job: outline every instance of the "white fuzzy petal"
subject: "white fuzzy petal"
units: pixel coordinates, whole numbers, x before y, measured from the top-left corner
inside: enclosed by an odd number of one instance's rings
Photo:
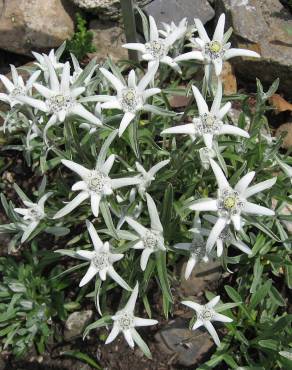
[[[79,285],[79,287],[81,287],[85,285],[91,280],[92,280],[95,275],[97,274],[98,270],[91,264],[88,269],[85,275],[82,279]]]
[[[268,189],[272,187],[276,182],[277,181],[277,177],[275,177],[270,179],[259,183],[246,189],[246,190],[243,195],[246,198],[250,197],[258,193]]]
[[[230,186],[222,170],[216,162],[212,159],[210,159],[210,163],[217,181],[219,189],[221,190],[230,188]]]
[[[210,113],[209,112],[208,106],[205,100],[200,92],[197,87],[193,85],[192,88],[194,96],[195,97],[199,112],[200,115],[206,114]]]
[[[95,228],[91,222],[87,220],[86,221],[86,225],[92,241],[94,246],[94,248],[96,252],[100,252],[100,250],[103,246],[103,243],[99,237]]]
[[[147,249],[144,249],[141,255],[140,264],[142,271],[145,271],[148,261],[148,260],[150,256],[153,252],[153,250],[149,248],[145,248]]]
[[[274,216],[275,214],[275,212],[274,211],[267,208],[253,203],[247,202],[245,202],[243,207],[241,211],[250,214],[252,214],[266,216]]]
[[[81,192],[70,202],[67,205],[57,212],[53,218],[54,219],[62,218],[64,216],[68,214],[77,207],[86,199],[90,196],[89,195],[87,192]]]

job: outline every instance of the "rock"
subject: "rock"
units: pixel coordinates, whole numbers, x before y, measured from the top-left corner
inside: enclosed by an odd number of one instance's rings
[[[285,123],[280,126],[277,130],[276,132],[276,136],[280,136],[281,134],[286,132],[286,134],[283,140],[282,147],[286,149],[288,149],[292,148],[292,122],[288,122],[290,123]]]
[[[185,366],[192,366],[199,363],[201,360],[209,351],[214,345],[209,335],[206,331],[198,329],[195,331],[188,330],[188,323],[181,320],[176,320],[174,323],[156,333],[155,338],[158,343],[159,348],[164,354],[175,356],[175,361],[178,365]]]
[[[85,311],[77,311],[70,314],[65,324],[64,340],[68,341],[82,335],[85,328],[87,326],[93,315],[93,311],[91,310],[87,310]]]
[[[8,0],[2,8],[0,27],[0,48],[20,54],[30,55],[31,50],[43,50],[57,47],[65,40],[71,37],[74,32],[74,23],[72,18],[67,11],[68,3],[69,0],[29,0]],[[0,0],[0,5],[3,4],[3,0]]]
[[[189,24],[194,24],[194,18],[199,18],[204,24],[213,18],[216,13],[207,0],[196,0],[195,2],[192,0],[154,0],[149,4],[144,7],[145,14],[152,15],[155,19],[157,24],[159,27],[161,22],[170,23],[173,21],[176,25],[182,19],[186,17],[188,20]]]
[[[292,61],[291,54],[292,38],[291,34],[292,24],[292,17],[288,10],[283,6],[279,0],[261,1],[263,0],[218,0],[216,3],[217,14],[226,13],[226,31],[230,25],[234,30],[232,42],[234,46],[253,50],[261,53],[261,59],[243,58],[234,58],[230,60],[236,69],[236,74],[246,80],[248,79],[254,81],[257,76],[264,84],[269,85],[278,77],[280,78],[280,86],[281,90],[291,94],[292,74]]]
[[[190,277],[186,280],[184,277],[186,263],[184,263],[181,273],[181,287],[182,293],[185,297],[197,295],[207,289],[210,290],[211,285],[217,286],[221,275],[221,269],[220,264],[217,259],[217,261],[210,261],[207,263],[202,262],[195,266]]]
[[[74,4],[83,9],[92,13],[97,14],[100,19],[107,19],[116,20],[120,18],[121,9],[120,4],[120,0],[71,0]],[[135,2],[141,7],[153,0],[136,0]]]
[[[124,33],[121,27],[120,27],[115,23],[107,23],[105,24],[97,20],[95,20],[90,23],[90,30],[93,34],[93,44],[96,49],[96,53],[90,53],[89,56],[92,57],[97,57],[98,62],[104,61],[109,55],[115,61],[122,59],[128,59],[128,54],[127,50],[121,47],[126,41]]]
[[[221,76],[224,89],[224,95],[229,96],[227,95],[232,95],[237,93],[237,82],[236,77],[234,73],[233,67],[230,63],[226,61],[223,66],[222,74]]]

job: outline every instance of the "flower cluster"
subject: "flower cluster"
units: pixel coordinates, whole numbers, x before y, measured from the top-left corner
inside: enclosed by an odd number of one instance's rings
[[[158,321],[134,316],[135,304],[139,294],[139,284],[144,286],[156,263],[159,279],[168,279],[161,265],[166,268],[165,258],[168,252],[183,251],[189,255],[184,278],[189,278],[193,270],[200,261],[206,263],[217,257],[221,257],[230,245],[249,255],[253,253],[239,233],[250,226],[246,215],[275,216],[274,211],[248,199],[272,187],[276,183],[277,177],[249,186],[255,176],[255,171],[248,172],[234,185],[233,179],[229,183],[226,177],[226,168],[222,165],[219,140],[231,136],[238,138],[243,142],[251,137],[249,133],[226,119],[232,103],[226,101],[222,106],[223,90],[221,76],[223,61],[236,56],[260,57],[256,52],[231,48],[224,34],[225,14],[219,18],[212,40],[208,36],[200,20],[195,20],[198,37],[190,39],[195,50],[177,56],[177,43],[184,44],[188,30],[186,19],[182,20],[178,26],[172,23],[159,31],[153,17],[149,17],[149,39],[144,43],[125,44],[125,48],[140,51],[143,60],[148,62],[146,72],[130,70],[126,79],[110,61],[98,69],[94,60],[83,70],[72,54],[73,73],[69,62],[60,62],[64,46],[49,55],[34,53],[36,59],[35,68],[26,84],[12,65],[12,83],[6,76],[0,76],[8,94],[0,94],[0,99],[12,107],[5,120],[5,127],[16,126],[21,122],[25,122],[30,151],[39,153],[40,168],[44,172],[57,165],[62,164],[55,176],[61,176],[62,184],[55,188],[55,193],[49,192],[41,197],[37,203],[24,201],[25,208],[14,208],[15,212],[23,217],[21,243],[25,243],[41,223],[49,223],[51,228],[85,223],[93,245],[93,250],[86,247],[70,252],[69,256],[86,261],[89,265],[85,274],[79,284],[80,288],[95,279],[99,286],[109,278],[130,294],[127,304],[111,316],[113,327],[106,341],[110,343],[122,332],[130,347],[134,347],[134,341],[149,356],[149,350],[135,328],[141,326],[155,325]],[[171,176],[172,154],[168,149],[178,144],[170,134],[179,134],[191,136],[192,140],[181,140],[190,153],[195,146],[208,176],[214,174],[219,189],[216,196],[197,200],[193,197],[186,207],[188,214],[195,210],[191,241],[175,240],[167,226],[168,196],[173,190],[165,191],[165,206],[162,211],[159,193],[153,190],[164,175],[164,180]],[[163,63],[181,74],[180,62],[191,59],[201,61],[205,66],[205,79],[209,84],[213,66],[217,80],[215,94],[210,109],[206,93],[213,91],[211,84],[202,94],[194,84],[192,90],[196,104],[192,106],[194,114],[181,125],[177,119],[180,115],[158,107],[165,99],[162,87],[155,87],[158,81],[157,72]],[[197,319],[192,330],[204,325],[218,346],[220,341],[211,321],[232,322],[231,318],[216,312],[215,307],[221,298],[217,296],[204,306],[188,300],[181,303],[195,310]],[[143,131],[145,126],[144,116],[148,114],[157,116],[159,120],[164,115],[173,117],[174,125],[165,124],[155,137],[150,137]],[[148,143],[159,149],[159,158],[148,163],[147,152],[142,157],[138,147]],[[125,276],[125,266],[134,266],[137,254],[140,261],[139,276],[147,276],[143,282],[134,274]],[[48,196],[59,198],[48,214],[43,209]],[[79,192],[72,198],[72,194],[65,185],[68,177],[73,194]],[[204,195],[210,193],[207,175]],[[200,218],[200,211],[208,211],[214,213]],[[159,284],[171,295],[165,282]],[[215,243],[217,247],[217,256],[212,252]],[[114,142],[123,146],[119,152]],[[291,176],[291,170],[285,166],[284,170]],[[66,204],[61,206],[60,194]],[[61,250],[58,252],[68,255],[68,251]],[[184,158],[179,158],[181,168]],[[164,147],[159,147],[162,138]],[[130,158],[135,152],[135,159]],[[54,155],[48,159],[50,152]]]

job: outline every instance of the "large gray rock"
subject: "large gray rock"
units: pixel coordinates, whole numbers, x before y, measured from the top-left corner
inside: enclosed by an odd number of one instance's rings
[[[216,13],[207,0],[154,0],[149,4],[144,7],[144,10],[148,15],[152,15],[155,19],[159,27],[161,22],[169,23],[173,21],[177,24],[182,19],[186,17],[190,25],[194,23],[194,18],[199,18],[204,24],[213,18]]]
[[[155,338],[158,343],[159,348],[161,352],[172,357],[176,364],[184,366],[193,366],[201,362],[202,358],[207,354],[214,345],[208,333],[203,329],[199,329],[195,332],[188,329],[188,323],[182,320],[178,319],[155,334]]]
[[[90,57],[96,57],[98,62],[103,62],[106,58],[110,56],[115,62],[121,59],[128,59],[128,53],[126,49],[122,48],[122,45],[126,43],[124,32],[120,26],[116,23],[110,22],[103,23],[97,20],[93,20],[90,24],[90,30],[93,34],[93,44],[96,49],[96,52],[90,54]]]
[[[0,25],[0,48],[6,50],[20,54],[30,55],[31,50],[40,50],[54,48],[58,46],[65,40],[71,37],[74,32],[74,22],[68,11],[70,5],[72,11],[72,5],[66,0],[10,0],[8,1],[0,0],[0,14],[1,18]]]
[[[110,19],[115,20],[119,18],[121,14],[120,0],[71,0],[74,4],[83,9],[87,11],[92,13],[97,14],[100,19]],[[153,0],[136,0],[136,4],[142,7]]]
[[[234,31],[233,38],[233,42],[237,47],[246,48],[259,52],[263,58],[259,59],[250,59],[244,60],[240,58],[231,59],[230,61],[235,67],[237,75],[253,80],[257,77],[266,84],[270,84],[278,77],[280,77],[280,89],[291,95],[292,73],[292,17],[290,12],[277,0],[218,0],[216,3],[218,16],[222,12],[226,13],[227,21],[226,30],[228,26],[232,26]]]

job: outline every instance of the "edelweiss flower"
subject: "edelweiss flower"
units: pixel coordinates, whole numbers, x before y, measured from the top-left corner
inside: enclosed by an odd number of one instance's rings
[[[42,219],[44,219],[46,216],[44,209],[44,205],[46,201],[52,194],[52,191],[42,196],[37,203],[33,203],[29,201],[23,201],[24,205],[28,208],[14,208],[14,211],[18,213],[23,216],[23,228],[24,232],[21,239],[21,243],[24,243],[28,239],[31,234],[37,227]]]
[[[117,92],[117,96],[100,95],[98,100],[104,102],[101,107],[104,109],[116,109],[123,110],[125,113],[119,127],[119,135],[120,137],[139,111],[143,110],[147,111],[151,105],[146,104],[146,100],[150,97],[161,92],[160,88],[155,88],[145,89],[153,79],[158,68],[158,64],[154,64],[149,68],[147,72],[137,85],[136,71],[131,70],[128,76],[128,85],[126,85],[115,76],[107,70],[101,67],[100,70],[103,74],[113,86]]]
[[[244,243],[240,240],[238,240],[232,231],[229,225],[228,226],[227,224],[218,237],[216,241],[217,251],[217,256],[219,257],[222,255],[223,251],[224,244],[228,245],[226,246],[232,245],[236,247],[243,252],[249,255],[253,253],[252,252],[250,248]],[[214,225],[216,224],[218,218],[210,215],[203,217],[208,221]],[[210,232],[210,230],[204,229],[204,235],[209,236]]]
[[[215,97],[210,112],[206,102],[196,86],[192,86],[192,87],[198,108],[199,114],[198,118],[194,117],[192,123],[172,127],[162,131],[160,135],[167,134],[185,134],[192,135],[195,137],[202,137],[207,148],[212,149],[213,137],[216,136],[226,134],[237,135],[248,138],[249,134],[245,131],[235,126],[223,123],[223,118],[231,107],[231,102],[226,103],[221,109],[222,91],[222,85],[221,81],[218,81],[218,85]]]
[[[208,65],[214,65],[216,75],[219,76],[222,71],[223,61],[235,57],[240,56],[260,58],[259,54],[253,51],[243,49],[235,48],[230,48],[231,44],[225,42],[224,37],[225,15],[226,14],[222,14],[219,18],[212,40],[210,40],[202,23],[199,19],[195,19],[195,24],[199,34],[199,38],[195,38],[196,47],[198,47],[202,50],[199,51],[197,50],[183,54],[175,58],[175,62],[189,60],[193,59],[201,61]]]
[[[141,181],[136,177],[129,177],[113,179],[109,178],[109,173],[114,163],[115,155],[111,154],[106,161],[102,161],[99,156],[96,167],[95,169],[90,170],[74,162],[67,160],[62,160],[62,163],[67,167],[78,174],[83,180],[75,183],[72,187],[72,191],[81,191],[71,202],[55,214],[54,219],[60,218],[68,214],[89,197],[91,201],[91,208],[94,216],[97,217],[99,213],[99,205],[101,200],[105,197],[112,194],[114,190],[125,186],[136,185]],[[102,154],[103,149],[101,149]]]
[[[139,176],[140,182],[138,186],[138,190],[142,198],[146,197],[145,196],[145,193],[147,189],[151,184],[151,182],[155,180],[155,177],[156,173],[170,162],[170,160],[165,160],[160,162],[155,165],[147,172],[140,163],[136,162],[136,166],[137,170],[140,174]]]
[[[107,242],[103,243],[99,237],[92,223],[87,220],[86,222],[87,228],[94,246],[94,251],[82,250],[78,250],[76,253],[78,256],[86,260],[90,261],[90,265],[85,275],[82,279],[79,285],[81,287],[87,284],[95,275],[99,274],[100,279],[105,282],[107,274],[114,280],[122,287],[127,290],[132,290],[129,286],[114,269],[112,264],[122,259],[124,255],[123,254],[111,253],[110,244]]]
[[[173,21],[169,24],[165,23],[166,22],[161,22],[162,25],[164,29],[158,31],[160,35],[164,37],[165,39],[170,36],[173,32],[180,35],[180,37],[181,37],[186,34],[187,30],[187,18],[184,18],[179,22],[178,27]]]
[[[163,232],[163,228],[160,221],[156,206],[151,196],[146,192],[147,206],[151,221],[151,227],[149,230],[136,221],[130,217],[126,217],[126,222],[138,233],[140,237],[136,244],[132,247],[135,249],[143,249],[140,261],[141,270],[145,270],[148,262],[149,256],[153,253],[159,251],[165,251],[166,249],[164,243]]]
[[[42,111],[51,116],[45,128],[44,137],[46,137],[46,132],[50,127],[58,122],[63,123],[67,116],[77,115],[90,122],[96,125],[102,125],[99,119],[83,107],[83,105],[77,101],[77,97],[85,91],[85,87],[79,87],[71,88],[70,83],[70,66],[69,61],[65,63],[60,81],[52,64],[46,55],[44,55],[49,71],[50,89],[40,84],[36,83],[33,85],[36,89],[45,99],[44,101],[29,97],[19,97],[18,100]]]
[[[192,205],[190,207],[191,210],[200,211],[216,211],[219,217],[209,235],[206,245],[207,252],[210,252],[213,246],[221,233],[230,222],[232,221],[236,230],[240,230],[242,225],[241,213],[270,216],[275,215],[274,211],[262,206],[250,202],[246,199],[264,190],[271,188],[275,183],[277,179],[276,177],[259,183],[253,186],[248,187],[255,175],[254,171],[248,173],[241,179],[238,181],[233,190],[228,182],[222,170],[214,160],[210,159],[210,162],[218,184],[218,199],[212,199],[208,198],[197,201]]]
[[[191,308],[196,311],[197,319],[195,323],[192,328],[193,331],[202,326],[203,326],[207,329],[209,333],[212,337],[216,345],[220,347],[220,341],[216,331],[213,325],[212,326],[212,321],[226,322],[230,322],[234,321],[230,318],[215,311],[215,307],[218,303],[220,299],[220,296],[215,296],[210,302],[205,305],[201,305],[197,303],[190,301],[182,301],[182,305],[183,304]]]
[[[144,44],[140,43],[130,43],[123,45],[123,47],[132,50],[136,50],[142,52],[142,59],[148,61],[150,69],[154,63],[160,62],[168,65],[175,70],[179,72],[181,71],[177,63],[168,55],[169,51],[175,42],[184,35],[185,31],[184,27],[176,27],[174,31],[168,34],[167,38],[160,38],[156,23],[153,17],[149,15],[150,37],[150,41]]]
[[[111,343],[119,334],[121,331],[123,334],[125,339],[131,348],[133,348],[135,344],[133,343],[135,342],[140,346],[142,342],[147,349],[149,349],[136,330],[135,327],[156,325],[159,322],[156,320],[139,318],[134,316],[134,311],[136,302],[138,295],[138,290],[139,286],[138,281],[125,307],[121,310],[116,313],[112,318],[114,322],[113,327],[105,343],[106,344]]]
[[[6,89],[8,93],[0,93],[0,100],[8,104],[12,107],[16,105],[22,103],[17,99],[21,96],[25,96],[30,94],[34,83],[38,78],[41,72],[37,71],[33,73],[25,84],[23,80],[22,76],[18,75],[18,73],[14,65],[10,65],[11,69],[12,79],[13,83],[4,75],[0,75],[0,79]]]
[[[37,62],[33,63],[36,65],[43,71],[44,75],[45,81],[48,82],[50,77],[50,72],[49,67],[47,61],[48,58],[54,69],[58,72],[62,71],[63,67],[64,67],[64,63],[59,62],[60,57],[61,57],[63,52],[65,49],[66,43],[63,43],[57,50],[55,55],[55,50],[53,49],[50,51],[48,55],[44,54],[40,54],[36,52],[32,52],[33,55],[37,61]]]
[[[191,243],[177,243],[173,247],[181,250],[185,250],[190,252],[190,256],[186,266],[185,273],[185,279],[187,280],[190,276],[196,264],[202,261],[206,263],[210,260],[206,252],[206,243],[202,235],[201,221],[200,221],[199,217],[195,217],[193,227],[190,231],[194,232],[193,233],[193,239]]]

